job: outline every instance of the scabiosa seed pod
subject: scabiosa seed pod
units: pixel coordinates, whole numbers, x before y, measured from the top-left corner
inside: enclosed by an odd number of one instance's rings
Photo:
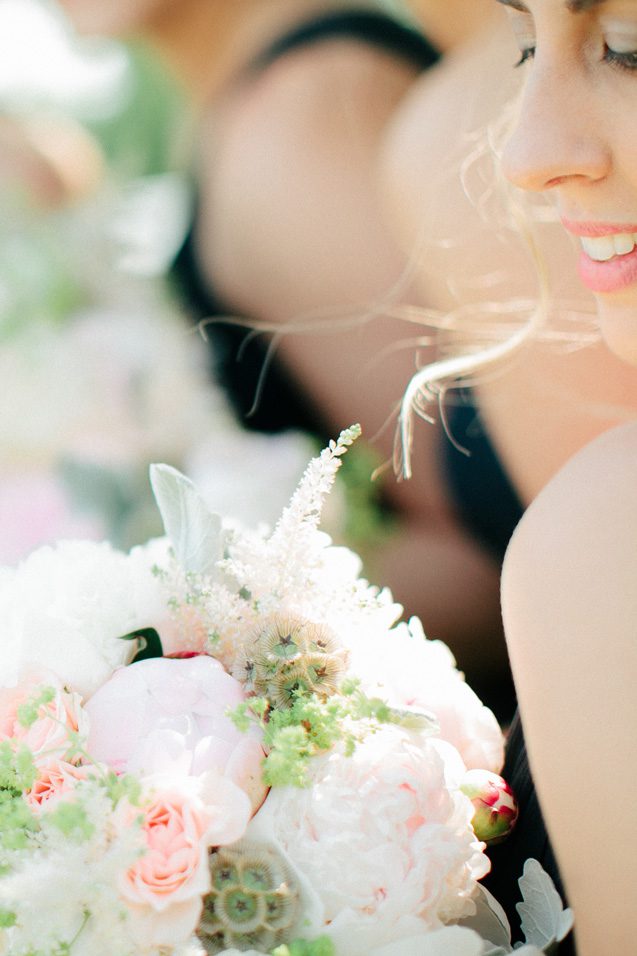
[[[270,950],[285,940],[298,916],[299,908],[299,894],[281,858],[268,848],[258,847],[242,840],[233,846],[220,848],[210,856],[210,865],[212,889],[204,901],[204,909],[197,933],[208,954],[216,954],[232,948],[241,950],[250,949]]]
[[[338,645],[330,630],[324,626],[289,614],[276,614],[266,622],[247,651],[243,669],[249,688],[259,695],[267,696],[274,706],[285,708],[291,704],[297,695],[315,693],[326,697],[335,692],[345,671],[347,652]]]
[[[479,840],[491,845],[501,842],[509,835],[518,817],[518,809],[515,797],[507,782],[500,776],[488,771],[476,769],[467,772],[460,786],[461,791],[472,800],[475,810],[472,825]]]

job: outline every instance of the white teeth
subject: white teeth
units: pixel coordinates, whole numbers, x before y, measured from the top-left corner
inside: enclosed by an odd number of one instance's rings
[[[618,234],[612,237],[616,255],[624,255],[630,253],[635,246],[635,238],[633,235],[625,234]]]
[[[607,261],[616,256],[620,255],[625,255],[633,251],[637,242],[637,233],[630,234],[626,233],[596,237],[580,237],[582,246],[587,255],[593,260],[602,262]]]

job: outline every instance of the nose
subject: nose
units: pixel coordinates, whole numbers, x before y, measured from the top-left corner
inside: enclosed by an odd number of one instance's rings
[[[594,91],[587,87],[585,77],[552,69],[537,58],[532,65],[520,106],[517,124],[505,148],[502,161],[504,173],[511,182],[525,190],[542,191],[566,184],[596,182],[607,177],[610,167],[610,156],[593,108]]]

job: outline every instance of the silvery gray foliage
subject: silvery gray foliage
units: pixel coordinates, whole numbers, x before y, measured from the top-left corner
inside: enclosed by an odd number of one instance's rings
[[[150,468],[150,479],[153,491],[167,535],[173,547],[177,561],[186,572],[214,576],[216,564],[223,556],[223,537],[220,517],[212,512],[191,481],[176,469],[166,464],[153,464]]]
[[[485,900],[492,911],[490,919],[495,920],[491,929],[496,928],[496,932],[489,931],[483,921],[481,926],[472,926],[491,942],[485,944],[482,956],[507,956],[514,951],[519,956],[549,956],[556,952],[559,942],[565,938],[573,927],[573,912],[563,908],[562,901],[551,879],[536,859],[528,859],[524,866],[523,874],[519,881],[522,899],[516,906],[521,918],[521,928],[526,941],[512,946],[504,941],[497,928],[510,934],[508,923],[500,907],[490,894],[485,893]]]
[[[566,937],[573,927],[573,912],[568,908],[563,908],[561,899],[551,879],[536,860],[530,859],[525,862],[523,874],[519,882],[523,899],[516,907],[520,915],[522,929],[527,943],[534,945],[549,954],[560,941]]]

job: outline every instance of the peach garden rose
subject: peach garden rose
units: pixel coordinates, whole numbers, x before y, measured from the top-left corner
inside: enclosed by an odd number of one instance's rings
[[[86,766],[77,766],[67,761],[54,759],[49,761],[41,768],[33,785],[24,797],[31,809],[36,813],[51,808],[55,800],[72,795],[74,789],[78,781],[87,779],[91,768]]]
[[[194,932],[202,909],[202,899],[210,887],[208,856],[209,847],[229,844],[241,838],[250,819],[251,809],[247,796],[232,783],[212,771],[198,778],[160,775],[145,780],[147,797],[140,809],[127,803],[119,812],[119,826],[127,827],[141,815],[142,840],[140,857],[121,878],[120,891],[129,909],[132,935],[146,946],[174,946]]]

